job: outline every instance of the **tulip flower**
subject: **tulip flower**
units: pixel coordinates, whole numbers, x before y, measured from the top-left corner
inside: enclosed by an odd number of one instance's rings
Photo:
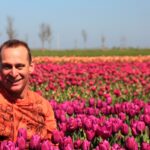
[[[52,132],[52,142],[55,144],[57,144],[61,142],[63,138],[63,133],[61,131],[55,130]]]
[[[99,143],[99,149],[102,150],[109,150],[110,149],[110,145],[108,141],[106,140],[105,140]]]
[[[76,139],[78,140],[74,141],[74,148],[76,149],[80,149],[82,145],[82,142],[84,142],[80,139]]]
[[[138,150],[138,144],[135,140],[134,137],[128,137],[125,142],[125,145],[127,149],[132,150]]]
[[[27,137],[27,130],[24,128],[20,128],[18,131],[18,137],[23,137],[26,141]]]
[[[141,145],[141,150],[149,150],[150,148],[150,144],[146,142],[143,142]]]
[[[84,140],[82,144],[82,150],[90,150],[90,142],[88,140]]]
[[[35,149],[40,150],[41,139],[39,135],[33,135],[30,141],[29,146],[31,149]]]
[[[86,135],[87,139],[87,140],[92,141],[95,136],[95,132],[92,130],[85,130]]]
[[[123,123],[121,127],[121,132],[123,135],[127,135],[129,132],[129,126],[125,123]]]
[[[46,140],[47,141],[43,141],[41,145],[41,150],[50,150],[50,145],[51,147],[50,141]]]
[[[16,142],[18,147],[20,150],[24,150],[26,147],[26,141],[24,137],[22,136],[18,136],[17,138],[17,142]]]
[[[95,105],[95,99],[94,98],[90,98],[89,101],[89,106],[92,107]]]

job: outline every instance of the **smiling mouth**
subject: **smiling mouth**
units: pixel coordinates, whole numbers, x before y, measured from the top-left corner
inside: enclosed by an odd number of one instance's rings
[[[12,84],[17,84],[20,80],[21,82],[21,79],[15,80],[8,79],[8,82]]]

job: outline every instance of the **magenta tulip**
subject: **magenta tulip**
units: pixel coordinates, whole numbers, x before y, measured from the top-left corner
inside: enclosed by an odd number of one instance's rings
[[[128,137],[125,142],[125,145],[127,149],[132,150],[138,150],[138,144],[135,140],[134,137]]]
[[[30,141],[29,146],[31,149],[35,149],[40,150],[41,139],[39,135],[33,135]]]

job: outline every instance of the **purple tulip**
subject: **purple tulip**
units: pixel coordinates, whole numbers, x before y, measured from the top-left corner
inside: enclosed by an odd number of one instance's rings
[[[30,141],[29,146],[32,150],[33,149],[40,150],[41,139],[39,135],[33,135]]]

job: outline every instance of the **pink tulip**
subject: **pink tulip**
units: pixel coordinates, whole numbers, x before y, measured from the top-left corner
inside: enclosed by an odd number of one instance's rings
[[[94,98],[90,98],[89,102],[89,106],[92,107],[95,105],[95,99]]]
[[[141,133],[144,132],[144,131],[146,127],[144,122],[142,121],[138,121],[136,126],[137,132]]]
[[[22,136],[18,137],[17,138],[17,142],[16,142],[18,147],[20,150],[24,150],[26,147],[26,141],[24,137]]]
[[[62,132],[57,130],[54,130],[52,133],[52,141],[54,144],[58,144],[58,143],[62,142],[62,140],[64,136]]]
[[[99,149],[102,150],[109,150],[110,149],[110,145],[108,141],[106,140],[105,140],[99,143]]]
[[[69,116],[73,115],[74,112],[74,108],[72,106],[68,106],[66,111],[68,115],[71,115]]]
[[[150,115],[149,114],[145,114],[143,117],[143,120],[147,126],[148,125],[150,124]]]
[[[15,150],[15,143],[11,141],[7,141],[6,140],[2,141],[0,146],[0,150]]]
[[[76,149],[80,149],[82,145],[82,142],[84,142],[80,139],[76,139],[78,140],[74,141],[74,148]]]
[[[35,149],[40,150],[41,139],[39,135],[33,135],[30,141],[29,146],[31,149]]]
[[[128,150],[138,150],[138,144],[135,140],[134,137],[128,137],[125,141],[125,145]]]
[[[118,115],[121,120],[124,121],[126,120],[127,115],[125,113],[121,112],[118,114]]]
[[[112,150],[126,150],[119,145],[119,144],[114,144],[111,149]]]
[[[72,132],[78,129],[78,125],[76,119],[74,118],[69,118],[67,125],[67,130],[71,132]]]
[[[82,144],[82,150],[90,150],[90,142],[88,140],[84,140]]]
[[[69,135],[68,137],[64,137],[60,144],[60,149],[61,149],[65,150],[66,147],[67,149],[66,150],[70,149],[69,150],[73,149],[73,142],[71,137]]]
[[[45,140],[47,141],[43,141],[41,144],[41,150],[54,150],[54,148],[55,148],[49,140]]]
[[[86,130],[88,130],[92,128],[92,123],[91,119],[87,118],[84,118],[83,121],[83,125]]]
[[[110,124],[106,124],[102,126],[99,127],[99,129],[98,127],[96,132],[97,136],[101,136],[104,140],[105,139],[109,138],[112,134],[112,125]]]
[[[18,131],[18,137],[23,137],[26,141],[27,137],[27,130],[24,128],[20,128]]]
[[[129,126],[125,123],[123,123],[121,127],[121,132],[123,135],[127,135],[129,132]]]
[[[150,144],[146,142],[143,142],[141,145],[141,150],[150,150]]]
[[[86,136],[88,141],[92,141],[95,136],[95,132],[91,129],[92,130],[85,130]]]

